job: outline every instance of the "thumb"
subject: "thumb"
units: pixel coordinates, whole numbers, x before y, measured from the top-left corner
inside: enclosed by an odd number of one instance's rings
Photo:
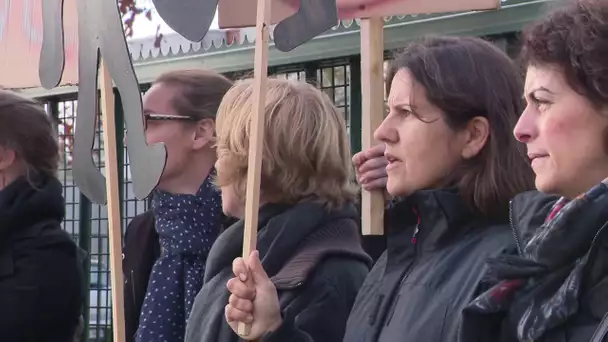
[[[268,276],[263,267],[260,260],[258,251],[254,251],[250,254],[249,261],[249,269],[252,275],[253,279],[256,284],[263,284],[270,281]]]

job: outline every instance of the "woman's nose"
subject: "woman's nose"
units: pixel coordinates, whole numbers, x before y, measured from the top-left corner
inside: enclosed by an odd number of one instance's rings
[[[513,133],[516,139],[523,143],[528,143],[537,136],[537,126],[536,122],[534,118],[534,114],[530,109],[526,108],[520,117],[517,123],[514,128]]]

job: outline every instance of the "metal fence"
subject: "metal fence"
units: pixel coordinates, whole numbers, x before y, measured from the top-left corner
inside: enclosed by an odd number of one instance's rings
[[[59,175],[64,187],[64,194],[66,202],[66,217],[62,227],[70,233],[79,246],[88,252],[89,256],[85,264],[89,294],[85,312],[85,341],[112,341],[112,325],[109,259],[109,246],[107,212],[106,207],[91,203],[74,184],[72,173],[72,157],[73,135],[77,106],[76,93],[68,97],[45,99],[45,104],[48,112],[55,120],[62,151],[62,158]],[[360,144],[360,90],[359,61],[358,57],[334,60],[313,62],[270,69],[270,73],[278,77],[303,80],[313,84],[324,91],[344,113],[354,149],[358,151]],[[137,200],[133,192],[127,149],[123,143],[124,126],[120,99],[117,93],[116,102],[116,114],[119,167],[122,225],[124,230],[131,219],[147,210],[150,202]],[[104,149],[100,121],[99,119],[93,151],[93,157],[99,169],[104,173]],[[250,70],[228,74],[233,80],[252,74]],[[142,85],[142,91],[146,90],[150,85]]]

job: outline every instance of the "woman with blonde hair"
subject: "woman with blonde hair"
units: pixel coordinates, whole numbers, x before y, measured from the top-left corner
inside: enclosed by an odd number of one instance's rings
[[[350,148],[343,114],[336,109],[326,95],[309,84],[285,80],[269,79],[265,107],[265,131],[262,160],[257,250],[245,262],[241,257],[243,238],[243,220],[228,228],[213,245],[208,258],[203,288],[197,296],[187,328],[186,342],[222,342],[239,341],[240,337],[235,333],[238,320],[251,324],[251,333],[245,338],[253,340],[263,337],[263,341],[296,341],[301,340],[338,341],[342,339],[347,318],[358,291],[369,270],[371,260],[360,245],[358,213],[354,204],[357,195],[350,158]],[[224,97],[217,116],[217,184],[221,188],[223,210],[228,215],[243,218],[247,176],[253,85],[251,79],[236,84]],[[253,319],[247,311],[258,306],[274,308]],[[246,277],[252,277],[253,287],[246,284]]]

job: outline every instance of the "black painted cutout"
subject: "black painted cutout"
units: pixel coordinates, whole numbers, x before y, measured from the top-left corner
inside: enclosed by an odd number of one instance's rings
[[[91,153],[95,137],[98,102],[98,69],[101,56],[121,96],[121,101],[124,112],[125,125],[129,133],[126,137],[133,178],[134,192],[138,200],[148,196],[158,183],[166,162],[166,152],[164,144],[147,145],[145,141],[141,95],[123,30],[123,26],[116,0],[78,0],[79,40],[79,64],[78,69],[79,77],[78,104],[74,142],[74,156],[73,169],[74,179],[81,192],[94,203],[105,204],[107,200],[105,178],[95,166]],[[57,53],[46,43],[46,49],[41,52],[40,74],[47,77],[43,85],[48,86],[56,83],[57,75],[46,69],[58,67]],[[45,37],[52,36],[51,41],[58,39],[56,25],[63,29],[60,18],[56,22],[57,12],[53,15],[48,13],[43,14]],[[54,3],[42,9],[49,11],[59,0],[43,0]]]
[[[195,42],[201,41],[207,33],[215,15],[216,9],[218,4],[218,0],[152,0],[157,12],[168,26],[188,40]]]
[[[323,33],[335,26],[338,22],[338,13],[336,0],[300,0],[300,8],[295,14],[283,20],[277,24],[274,30],[274,41],[276,48],[280,51],[287,52]]]
[[[336,0],[300,0],[300,8],[295,14],[278,23],[274,30],[274,42],[277,49],[284,52],[291,51],[296,47],[327,31],[338,23],[338,13]],[[202,40],[206,34],[213,20],[219,0],[153,0],[156,10],[163,20],[175,31],[190,41],[197,42]]]

